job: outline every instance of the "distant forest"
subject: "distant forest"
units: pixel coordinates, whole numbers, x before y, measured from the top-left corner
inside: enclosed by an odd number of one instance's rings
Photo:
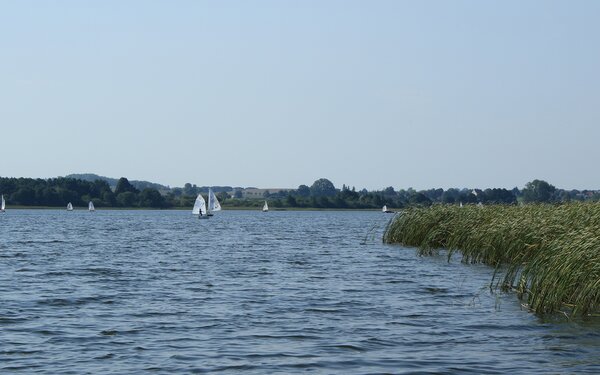
[[[433,189],[417,191],[411,188],[398,190],[390,187],[377,191],[357,190],[344,185],[339,190],[326,177],[315,181],[311,186],[301,185],[296,189],[271,193],[266,190],[262,199],[242,199],[243,188],[237,188],[226,186],[212,187],[223,207],[261,207],[263,200],[267,200],[272,208],[319,208],[342,209],[380,209],[384,204],[391,208],[402,208],[412,206],[428,206],[434,204],[507,204],[545,202],[557,202],[593,200],[600,201],[600,191],[590,190],[568,190],[558,189],[544,180],[532,180],[522,189],[514,188],[510,190],[502,188],[476,189]],[[87,180],[69,177],[60,177],[47,179],[15,178],[0,177],[0,194],[4,195],[7,205],[32,206],[65,207],[70,202],[76,207],[87,207],[88,202],[92,201],[96,207],[149,208],[191,208],[197,195],[209,191],[207,186],[199,187],[188,183],[183,188],[173,188],[141,181],[136,186],[126,178],[122,177],[112,186],[104,179]]]

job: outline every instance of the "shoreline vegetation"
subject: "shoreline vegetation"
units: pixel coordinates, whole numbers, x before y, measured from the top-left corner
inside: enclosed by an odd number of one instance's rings
[[[269,211],[351,211],[378,212],[382,209],[368,208],[348,208],[346,209],[338,208],[294,207],[285,207],[283,208],[270,208]],[[95,208],[95,211],[125,211],[129,210],[166,211],[190,211],[193,207],[172,207],[166,208],[144,207],[102,207],[100,208]],[[58,206],[30,206],[16,205],[8,206],[7,204],[6,209],[9,210],[66,210],[66,208]],[[262,211],[262,206],[229,206],[221,208],[224,211]],[[89,211],[87,206],[75,206],[72,211]]]
[[[61,177],[46,179],[18,178],[0,177],[0,193],[4,195],[8,207],[42,207],[57,208],[66,207],[69,202],[75,207],[87,207],[89,201],[98,209],[108,208],[127,209],[149,208],[154,209],[190,209],[199,193],[206,197],[209,187],[186,184],[181,188],[171,188],[145,181],[129,182],[126,177],[119,178],[114,186],[108,183],[115,179],[96,179],[92,181],[69,177]],[[322,178],[315,181],[311,186],[301,185],[296,189],[276,189],[272,190],[252,188],[234,188],[227,186],[212,187],[223,209],[262,209],[265,200],[273,210],[334,209],[376,210],[387,204],[390,207],[395,207],[394,203],[402,204],[393,188],[388,188],[387,192],[369,192],[364,189],[359,191],[344,185],[340,191],[329,180]],[[84,175],[90,178],[97,175]]]
[[[436,254],[441,248],[448,251],[448,260],[455,253],[461,254],[463,263],[483,263],[496,268],[490,287],[504,291],[514,290],[525,305],[539,315],[561,312],[569,316],[597,316],[600,310],[600,202],[578,202],[565,204],[493,205],[480,207],[476,205],[436,205],[429,208],[410,208],[403,210],[391,220],[384,234],[384,242],[418,248],[419,254],[424,256]]]
[[[384,206],[393,211],[409,207],[441,204],[480,203],[487,205],[492,204],[514,204],[524,202],[600,201],[600,191],[590,190],[565,190],[556,188],[545,181],[537,180],[530,182],[522,189],[514,188],[509,190],[501,188],[475,189],[433,189],[417,191],[411,188],[396,190],[391,186],[381,190],[369,191],[365,189],[358,190],[344,184],[341,189],[336,188],[332,182],[325,178],[319,178],[311,186],[301,185],[296,189],[266,189],[219,186],[212,187],[223,209],[260,209],[266,200],[272,210],[323,209],[377,210]],[[184,187],[170,187],[146,181],[130,181],[126,178],[114,179],[91,174],[82,174],[77,177],[61,177],[46,179],[0,177],[0,194],[4,195],[8,207],[20,206],[27,207],[66,207],[69,202],[75,207],[86,207],[91,201],[97,209],[108,208],[120,208],[187,209],[192,207],[198,194],[207,195],[209,186],[198,186],[186,183]]]

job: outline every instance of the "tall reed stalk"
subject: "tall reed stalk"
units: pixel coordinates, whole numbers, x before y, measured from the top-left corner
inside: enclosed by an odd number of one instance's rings
[[[429,208],[410,208],[397,215],[385,231],[384,242],[418,247],[421,255],[427,255],[439,249],[447,249],[449,258],[456,252],[462,253],[462,262],[484,263],[502,270],[502,278],[492,280],[496,287],[516,290],[534,311],[539,314],[561,311],[567,311],[572,314],[586,315],[600,311],[600,203],[570,203],[561,205],[491,206],[482,207],[437,205]]]

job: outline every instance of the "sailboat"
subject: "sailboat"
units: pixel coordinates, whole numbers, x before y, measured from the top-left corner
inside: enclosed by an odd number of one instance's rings
[[[92,201],[90,201],[88,207],[89,211],[91,212],[95,211],[95,209],[94,205]]]
[[[262,211],[263,212],[268,212],[269,208],[268,207],[267,201],[266,200],[263,206]]]
[[[216,196],[212,190],[213,189],[209,188],[208,199],[208,205],[207,216],[213,216],[213,212],[215,211],[219,211],[221,210],[221,206]]]
[[[198,219],[208,219],[208,217],[206,209],[206,203],[204,199],[201,194],[198,194],[192,211],[192,214],[197,215],[199,215]]]
[[[67,206],[67,211],[72,211],[73,209],[72,203],[70,201]]]
[[[382,208],[382,212],[385,213],[393,213],[393,211],[392,210],[388,210],[387,205],[384,205]]]
[[[2,195],[1,197],[0,212],[5,212],[5,205],[6,207],[4,196]]]

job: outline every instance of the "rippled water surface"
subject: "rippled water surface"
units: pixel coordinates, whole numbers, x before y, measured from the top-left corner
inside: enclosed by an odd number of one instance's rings
[[[421,258],[411,249],[381,244],[381,233],[390,216],[377,212],[285,212],[223,211],[209,220],[197,220],[187,211],[102,211],[12,210],[0,215],[0,373],[38,374],[231,373],[259,374],[322,373],[358,374],[379,373],[600,373],[600,326],[593,322],[546,322],[523,310],[514,295],[492,295],[487,288],[493,270],[481,265],[462,265],[458,260],[448,263],[444,256]]]

